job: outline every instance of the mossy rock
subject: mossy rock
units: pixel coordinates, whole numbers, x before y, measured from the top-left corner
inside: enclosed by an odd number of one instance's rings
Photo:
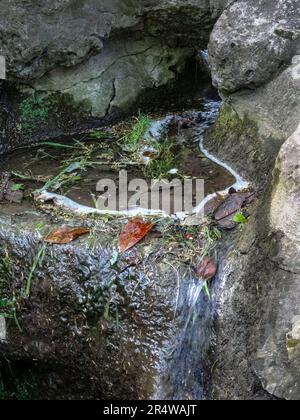
[[[213,131],[213,135],[216,140],[220,141],[225,140],[230,136],[234,136],[238,137],[243,136],[247,133],[250,137],[256,137],[258,129],[255,123],[246,116],[242,118],[228,105],[224,105],[221,109],[219,117],[216,123]]]
[[[205,145],[211,153],[217,156],[229,164],[241,175],[255,186],[259,186],[266,185],[268,178],[272,173],[278,153],[282,143],[273,138],[271,135],[265,135],[260,132],[258,122],[255,118],[246,112],[238,113],[228,99],[221,108],[219,116],[214,126],[209,129],[205,135]]]

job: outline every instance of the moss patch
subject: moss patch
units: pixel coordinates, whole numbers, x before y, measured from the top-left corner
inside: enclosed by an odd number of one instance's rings
[[[287,339],[287,348],[289,349],[293,349],[300,345],[300,340],[296,339],[289,338],[291,339]]]
[[[64,130],[71,128],[78,125],[78,122],[82,122],[84,120],[89,117],[91,110],[91,105],[88,100],[80,102],[75,102],[72,95],[66,94],[54,93],[44,100],[49,108],[50,117],[57,123],[58,127]]]
[[[258,130],[256,124],[252,121],[246,116],[244,118],[240,118],[228,105],[224,105],[221,110],[219,117],[214,127],[213,135],[215,139],[220,141],[224,140],[230,135],[234,135],[238,137],[242,136],[246,133],[252,137],[256,137]]]
[[[38,135],[45,135],[47,138],[47,131],[55,128],[64,131],[76,127],[80,123],[89,117],[91,109],[91,104],[87,101],[79,103],[75,102],[71,94],[65,94],[55,93],[47,97],[42,96],[37,92],[23,100],[19,105],[19,115],[20,113],[18,128],[19,133],[24,139],[29,140]]]
[[[263,135],[259,130],[257,121],[254,116],[249,115],[242,113],[239,115],[229,103],[225,103],[221,108],[219,117],[216,123],[209,129],[205,135],[205,144],[210,152],[229,164],[246,179],[250,181],[253,185],[260,187],[267,184],[269,178],[272,174],[272,171],[282,143],[277,141],[271,137]]]
[[[28,139],[32,136],[35,130],[39,124],[44,124],[48,121],[49,108],[46,102],[41,98],[34,94],[30,97],[22,101],[20,105],[20,119],[19,130],[24,137]]]

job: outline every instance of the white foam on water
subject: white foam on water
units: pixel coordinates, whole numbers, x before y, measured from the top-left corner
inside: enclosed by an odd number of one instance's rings
[[[198,214],[202,212],[206,204],[213,199],[218,196],[227,196],[229,188],[233,188],[238,191],[246,189],[250,187],[250,183],[245,180],[232,168],[226,163],[222,161],[213,155],[205,148],[203,144],[204,140],[202,135],[199,145],[201,151],[207,158],[228,171],[235,179],[235,183],[230,187],[225,190],[214,193],[207,196],[194,210],[194,214]]]

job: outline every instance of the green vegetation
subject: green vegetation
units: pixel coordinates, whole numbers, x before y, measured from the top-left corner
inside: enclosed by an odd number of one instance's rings
[[[299,339],[295,339],[289,338],[287,340],[287,348],[290,349],[294,349],[300,345],[300,341]]]
[[[17,183],[19,184],[15,184],[11,187],[11,191],[14,192],[19,191],[24,189],[24,184],[21,184]]]
[[[240,212],[236,214],[233,219],[234,222],[239,224],[243,224],[247,223],[248,219],[245,217],[243,213]]]
[[[27,279],[25,292],[27,297],[29,297],[31,289],[32,282],[33,276],[36,270],[42,263],[44,259],[46,250],[46,244],[43,244],[41,248],[38,252],[34,259],[30,272]]]
[[[149,116],[141,114],[137,117],[133,119],[121,140],[125,146],[125,150],[132,152],[136,152],[140,140],[150,127],[152,121]]]
[[[64,130],[67,128],[72,127],[79,121],[83,120],[89,116],[91,108],[89,101],[75,102],[71,94],[61,94],[57,93],[53,94],[48,97],[41,97],[39,94],[35,93],[23,100],[19,106],[20,116],[19,131],[25,138],[29,138],[33,136],[38,128],[51,120],[60,128]]]
[[[72,154],[62,162],[61,171],[55,176],[46,182],[44,186],[40,189],[34,192],[36,194],[43,190],[48,190],[55,191],[63,187],[67,187],[77,181],[81,180],[80,172],[83,171],[97,163],[92,161],[92,155],[96,149],[97,146],[84,143],[79,141],[75,141],[74,145],[65,145],[58,143],[53,143],[45,142],[44,144],[50,147],[59,148],[67,147],[69,149],[75,150]]]
[[[45,100],[41,98],[36,95],[32,95],[32,96],[24,100],[20,105],[20,111],[21,117],[20,126],[20,130],[26,138],[30,138],[33,134],[34,131],[38,124],[46,123],[48,118],[49,108]]]
[[[10,389],[8,389],[0,378],[0,400],[4,400],[5,401],[10,400],[21,401],[26,400],[24,401],[31,400],[32,398],[33,386],[29,381],[23,380],[25,381],[15,379],[14,387],[14,390]]]
[[[221,109],[219,117],[213,129],[213,137],[217,140],[221,141],[225,141],[228,137],[233,135],[239,137],[246,135],[254,135],[254,138],[257,134],[257,127],[255,123],[245,116],[242,120],[232,109],[229,105],[224,105]]]
[[[38,221],[35,225],[35,229],[40,232],[43,232],[44,228],[45,230],[46,224],[44,221]]]
[[[24,296],[24,292],[27,298],[30,294],[33,276],[37,268],[42,262],[44,258],[46,249],[46,244],[43,244],[35,257],[25,285],[25,291],[20,292],[13,291],[13,284],[15,279],[14,264],[7,249],[4,250],[4,254],[0,262],[0,315],[8,319],[13,319],[19,331],[22,331],[17,315],[21,303]]]
[[[99,140],[107,140],[105,139],[110,138],[114,135],[109,131],[95,130],[89,134],[89,138]]]
[[[175,154],[175,146],[171,143],[167,141],[161,143],[156,143],[155,147],[157,151],[157,157],[151,160],[150,163],[143,168],[144,176],[149,179],[155,179],[170,178],[170,171],[178,166],[178,163]]]
[[[167,139],[163,142],[150,141],[149,146],[153,147],[156,156],[152,159],[150,161],[148,165],[141,164],[141,157],[138,152],[144,136],[151,125],[152,121],[149,115],[140,114],[140,115],[134,118],[127,123],[118,125],[114,128],[113,135],[119,139],[119,144],[124,151],[124,152],[129,154],[129,160],[137,166],[141,166],[144,176],[149,179],[156,179],[169,178],[170,176],[169,172],[176,167],[177,160],[176,157],[175,145],[167,140]]]
[[[222,238],[222,234],[219,229],[215,226],[213,225],[209,225],[204,228],[203,237],[204,235],[204,245],[203,250],[201,255],[204,257],[209,255],[215,247],[217,242]]]

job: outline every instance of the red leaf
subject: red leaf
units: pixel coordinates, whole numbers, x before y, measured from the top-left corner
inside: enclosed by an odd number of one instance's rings
[[[151,231],[155,224],[151,222],[145,222],[141,219],[134,219],[127,223],[122,232],[119,239],[119,251],[123,253],[133,247],[138,243]]]
[[[60,228],[51,232],[44,240],[49,243],[56,244],[66,244],[71,242],[81,236],[89,233],[91,231],[87,228],[82,227],[76,228],[72,228],[64,226]]]
[[[214,278],[217,272],[217,265],[214,259],[210,257],[205,257],[197,269],[197,276],[202,279],[208,280]]]

